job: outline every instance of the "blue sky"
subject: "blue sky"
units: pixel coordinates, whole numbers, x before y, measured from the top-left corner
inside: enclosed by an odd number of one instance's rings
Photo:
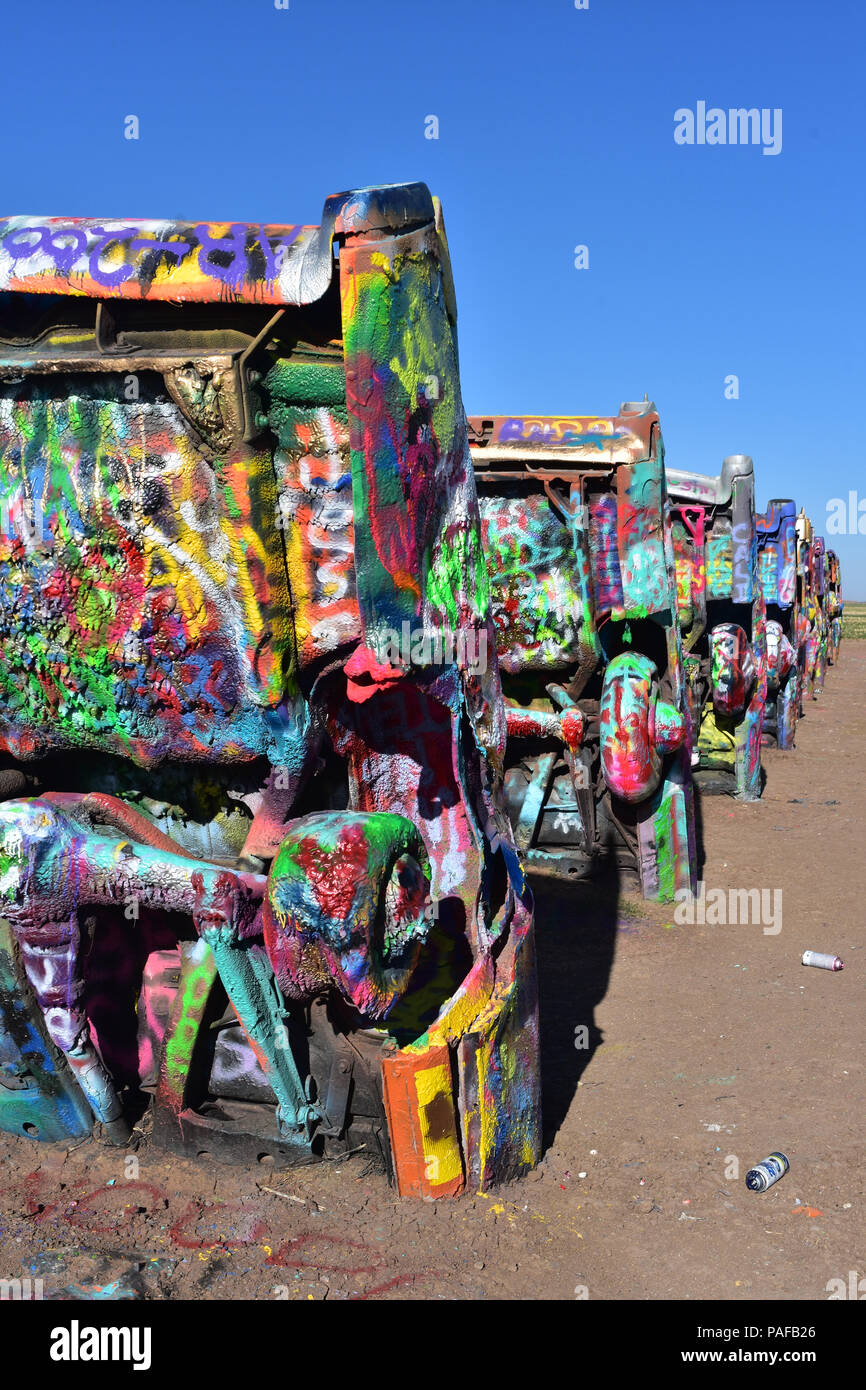
[[[423,179],[443,200],[458,294],[463,395],[468,412],[610,413],[645,392],[658,402],[670,465],[717,472],[725,453],[748,452],[755,458],[760,508],[773,496],[794,496],[823,530],[829,498],[866,493],[860,426],[866,366],[864,8],[858,0],[696,0],[593,0],[579,12],[571,0],[380,0],[293,0],[281,11],[269,0],[153,0],[143,4],[43,0],[4,11],[0,126],[5,212],[317,222],[326,193],[371,183]],[[714,107],[782,108],[782,153],[764,156],[760,146],[678,146],[673,139],[675,110]],[[842,558],[847,596],[866,598],[866,535],[827,537]],[[123,139],[128,114],[140,117],[140,140]],[[589,269],[574,269],[574,247],[589,247]],[[428,115],[439,117],[439,140],[424,138]],[[739,399],[725,399],[725,378],[739,377]]]

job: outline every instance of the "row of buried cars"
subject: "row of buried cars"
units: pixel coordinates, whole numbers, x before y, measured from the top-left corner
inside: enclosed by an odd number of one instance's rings
[[[666,900],[695,883],[694,783],[750,799],[761,795],[761,739],[791,747],[795,722],[839,651],[839,565],[786,500],[756,517],[751,460],[734,455],[716,477],[666,470],[658,414],[648,400],[603,418],[465,418],[458,379],[455,300],[441,211],[423,184],[365,189],[328,198],[318,227],[13,217],[0,222],[0,1130],[51,1144],[90,1136],[123,1146],[147,1109],[156,1146],[210,1160],[305,1163],[361,1146],[380,1159],[402,1194],[437,1198],[501,1181],[531,1168],[540,1153],[540,1087],[532,899],[527,867],[579,879],[610,867],[637,875],[646,897]]]
[[[581,878],[606,856],[638,877],[645,897],[666,902],[695,885],[694,787],[748,801],[759,799],[763,789],[762,746],[793,748],[797,720],[822,691],[826,667],[837,661],[841,639],[842,605],[839,561],[791,499],[773,499],[764,513],[756,513],[753,459],[742,454],[726,457],[718,476],[667,468],[657,408],[648,401],[623,404],[615,417],[472,417],[469,423],[509,730],[505,791],[518,845],[533,868]]]

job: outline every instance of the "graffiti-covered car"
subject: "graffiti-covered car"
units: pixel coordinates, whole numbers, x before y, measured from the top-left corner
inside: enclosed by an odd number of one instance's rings
[[[798,551],[798,582],[802,598],[802,625],[804,656],[800,686],[800,714],[805,713],[805,699],[816,700],[823,690],[827,661],[829,635],[825,601],[826,594],[825,547],[823,538],[815,534],[811,521],[802,508],[796,520]]]
[[[333,195],[318,226],[11,218],[0,221],[0,750],[0,884],[0,1128],[48,1140],[100,1131],[110,1142],[127,1142],[132,1104],[152,1100],[156,1142],[191,1155],[301,1163],[360,1144],[381,1154],[402,1193],[440,1197],[524,1171],[537,1158],[539,1113],[532,909],[502,800],[499,769],[507,730],[496,663],[479,660],[491,631],[488,588],[457,368],[454,295],[440,211],[422,183]]]
[[[796,567],[796,505],[791,499],[772,499],[766,512],[757,515],[757,537],[760,580],[766,608],[767,670],[767,696],[763,727],[764,741],[784,749],[793,749],[798,707],[800,671],[805,657],[801,649]]]
[[[469,424],[508,724],[506,791],[517,843],[531,867],[564,876],[587,877],[607,855],[638,875],[646,897],[667,900],[693,885],[695,866],[693,806],[679,634],[675,619],[674,574],[665,496],[663,444],[657,409],[649,401],[623,405],[617,417],[471,417]]]
[[[720,474],[714,476],[667,468],[667,483],[673,514],[673,538],[687,686],[694,740],[694,778],[703,791],[733,794],[739,800],[756,800],[762,792],[761,738],[767,690],[767,651],[764,598],[759,577],[753,464],[750,457],[738,454],[725,458]]]
[[[834,665],[838,663],[842,634],[844,604],[842,599],[841,568],[839,558],[834,551],[828,550],[826,554],[826,612],[828,624],[828,665]]]

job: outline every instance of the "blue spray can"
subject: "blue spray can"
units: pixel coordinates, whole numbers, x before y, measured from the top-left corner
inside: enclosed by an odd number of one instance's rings
[[[747,1172],[745,1180],[748,1188],[753,1191],[760,1192],[765,1191],[782,1177],[788,1171],[790,1166],[788,1158],[782,1152],[774,1152],[763,1161]]]

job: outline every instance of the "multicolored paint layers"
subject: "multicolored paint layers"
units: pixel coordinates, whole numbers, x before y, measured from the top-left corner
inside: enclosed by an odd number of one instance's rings
[[[271,456],[243,447],[229,450],[216,467],[197,450],[184,416],[154,373],[141,374],[136,401],[125,400],[123,377],[95,373],[28,377],[25,383],[0,382],[0,502],[10,510],[19,497],[39,520],[40,535],[24,541],[10,528],[0,540],[0,746],[22,759],[60,747],[106,750],[147,767],[166,759],[224,763],[262,755],[285,762],[294,732],[286,705],[286,685],[294,660],[284,559],[270,522],[278,501]]]
[[[101,299],[116,297],[187,302],[240,301],[275,305],[304,303],[303,276],[329,269],[315,265],[330,254],[329,226],[259,226],[236,223],[185,223],[107,219],[15,217],[0,219],[0,290],[29,293],[91,296]]]
[[[673,510],[674,545],[678,570],[678,613],[685,646],[688,700],[696,757],[695,777],[706,790],[730,790],[739,800],[756,800],[762,793],[761,747],[768,679],[766,605],[759,571],[752,460],[743,454],[726,457],[720,475],[712,476],[668,468],[667,483]]]
[[[844,605],[842,598],[841,571],[839,559],[834,551],[826,551],[826,610],[829,624],[828,645],[828,666],[838,663],[842,634]]]
[[[155,1093],[155,1134],[172,1148],[235,1157],[264,1151],[294,1163],[349,1146],[359,1130],[382,1150],[401,1192],[436,1197],[519,1174],[537,1161],[540,1098],[531,902],[503,804],[501,782],[507,719],[496,661],[474,666],[466,653],[493,649],[493,617],[457,367],[454,297],[441,213],[422,184],[338,194],[326,203],[321,228],[10,219],[0,223],[0,734],[9,765],[0,812],[0,889],[47,1036],[66,1060],[69,1094],[119,1143],[128,1135],[107,1008],[94,1031],[92,957],[124,921],[145,927],[133,1079]],[[395,667],[379,660],[384,636],[433,637],[434,660]],[[0,1105],[0,1123],[20,1130],[19,1111]],[[181,305],[212,304],[206,320]],[[34,777],[52,790],[27,798]],[[435,644],[445,632],[473,640]]]
[[[517,843],[533,867],[569,876],[592,872],[603,857],[612,855],[638,873],[646,896],[666,899],[693,882],[695,858],[681,643],[675,615],[676,570],[664,489],[663,446],[658,415],[650,402],[624,405],[615,417],[473,417],[470,421],[473,462],[478,483],[498,656],[508,699],[507,792]]]
[[[764,741],[774,740],[780,749],[793,749],[797,716],[799,673],[805,661],[805,653],[801,650],[797,574],[796,506],[791,499],[775,499],[769,503],[767,511],[756,517],[760,576],[767,612],[768,690],[763,729]]]
[[[67,1141],[84,1137],[90,1133],[92,1122],[90,1110],[61,1054],[52,1044],[40,1012],[35,1005],[9,923],[0,919],[0,1127],[9,1132],[23,1134],[48,1142]]]
[[[829,627],[826,598],[826,561],[824,539],[814,534],[812,524],[802,509],[796,520],[798,555],[798,585],[800,594],[801,638],[804,654],[800,675],[800,693],[799,714],[804,715],[806,697],[816,699],[822,694],[828,657]]]

